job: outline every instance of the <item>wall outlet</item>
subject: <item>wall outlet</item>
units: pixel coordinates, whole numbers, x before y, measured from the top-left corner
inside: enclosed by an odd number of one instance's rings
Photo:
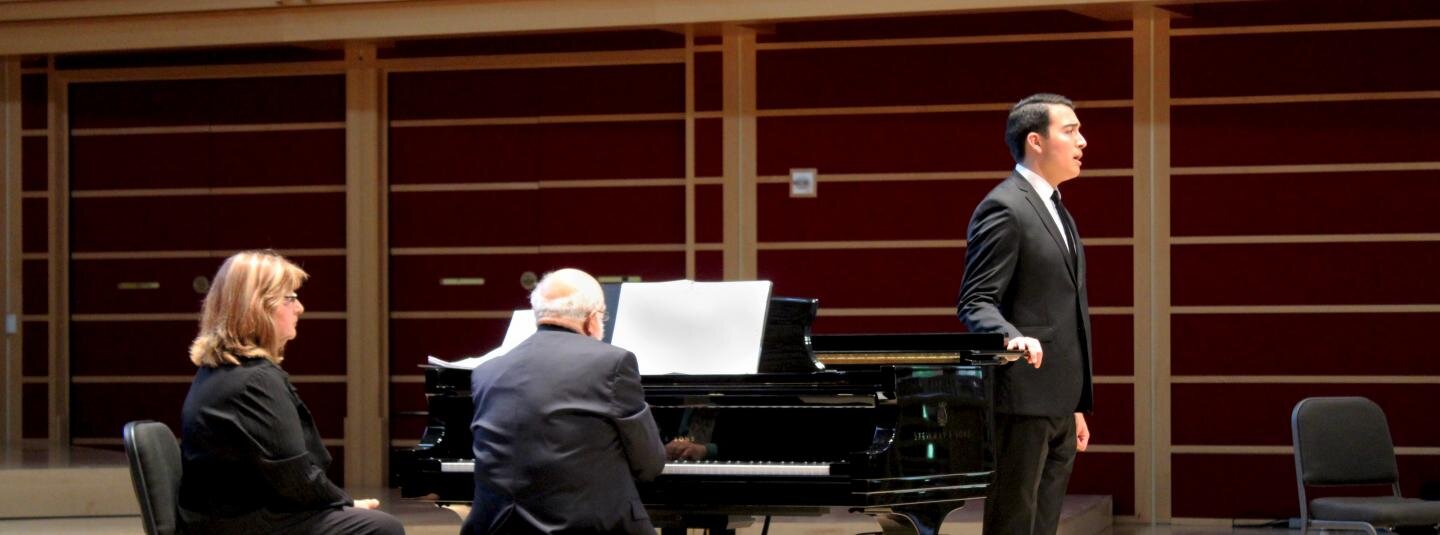
[[[817,188],[818,174],[816,168],[796,168],[790,170],[790,197],[816,197],[818,193]]]

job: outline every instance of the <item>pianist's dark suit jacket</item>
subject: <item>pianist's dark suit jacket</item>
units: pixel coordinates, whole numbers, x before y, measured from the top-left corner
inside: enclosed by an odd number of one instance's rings
[[[666,457],[654,421],[643,396],[636,358],[628,351],[558,327],[541,325],[539,331],[507,354],[478,366],[472,374],[475,495],[472,511],[462,527],[462,534],[517,533],[655,533],[640,499],[633,479],[654,479],[663,469]]]
[[[1084,251],[1077,242],[1078,261],[1072,270],[1072,260],[1061,237],[1063,229],[1057,228],[1042,200],[1023,176],[1013,172],[984,198],[974,211],[967,236],[966,270],[958,306],[959,317],[972,332],[1003,332],[1007,338],[1027,336],[1039,339],[1044,353],[1042,365],[1038,370],[1022,361],[1000,368],[996,376],[996,411],[1018,415],[1058,417],[1092,410],[1090,330]]]
[[[264,358],[248,358],[239,365],[223,365],[216,368],[200,367],[181,410],[183,474],[179,495],[180,515],[188,533],[269,533],[308,518],[320,512],[354,504],[349,496],[326,477],[326,470],[332,459],[322,443],[310,413],[282,370]]]

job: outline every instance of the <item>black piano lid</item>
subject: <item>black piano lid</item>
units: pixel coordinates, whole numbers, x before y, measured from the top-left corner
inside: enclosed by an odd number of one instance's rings
[[[923,353],[927,352],[948,353],[967,351],[999,351],[1005,349],[1004,333],[918,333],[916,334],[859,334],[811,335],[811,346],[816,353],[842,352],[847,353]]]

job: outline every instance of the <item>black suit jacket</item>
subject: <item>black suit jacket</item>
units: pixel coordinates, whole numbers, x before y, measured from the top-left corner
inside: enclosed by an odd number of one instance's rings
[[[1027,336],[1038,339],[1045,355],[1039,370],[1021,361],[1002,367],[996,375],[996,410],[1005,413],[1035,416],[1060,416],[1092,410],[1091,350],[1084,249],[1076,242],[1077,260],[1073,260],[1062,239],[1063,230],[1057,227],[1040,197],[1021,174],[1013,173],[986,196],[976,208],[968,228],[965,274],[957,308],[959,316],[971,332],[1002,332],[1008,338]]]
[[[471,373],[475,415],[471,426],[475,459],[475,496],[472,510],[461,533],[631,533],[653,535],[654,530],[640,499],[633,479],[652,479],[663,470],[666,454],[642,391],[636,358],[631,352],[564,329],[542,325],[537,332],[510,352],[481,365]]]
[[[263,358],[244,359],[241,364],[199,368],[183,405],[181,418],[183,473],[178,502],[187,533],[260,533],[273,531],[329,509],[353,504],[351,498],[325,475],[332,458],[323,445],[311,415],[283,370]]]

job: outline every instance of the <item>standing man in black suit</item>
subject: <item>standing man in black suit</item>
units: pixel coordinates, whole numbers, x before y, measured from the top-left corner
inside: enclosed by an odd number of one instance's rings
[[[1013,173],[996,187],[979,203],[969,223],[965,273],[957,313],[971,332],[1004,332],[1009,349],[1026,351],[1025,365],[1018,362],[997,370],[995,388],[997,470],[986,503],[983,528],[985,535],[1051,535],[1057,532],[1061,508],[1076,452],[1086,450],[1090,436],[1084,415],[1092,409],[1090,336],[1084,251],[1074,224],[1060,199],[1059,185],[1078,176],[1086,143],[1072,101],[1056,94],[1035,94],[1020,101],[1011,109],[1006,126],[1006,141],[1017,164]]]
[[[662,472],[667,455],[643,395],[635,354],[599,341],[603,339],[605,303],[601,286],[589,275],[576,269],[563,269],[546,275],[530,295],[538,331],[507,354],[477,366],[472,375],[475,494],[472,508],[462,528],[462,534],[521,533],[622,533],[653,535],[655,531],[638,496],[634,479],[651,480]]]

